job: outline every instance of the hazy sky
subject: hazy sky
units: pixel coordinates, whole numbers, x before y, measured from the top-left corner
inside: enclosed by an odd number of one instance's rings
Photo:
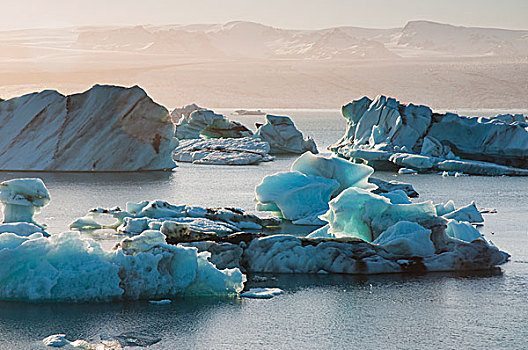
[[[153,24],[220,23],[236,20],[248,20],[285,28],[320,28],[344,25],[387,28],[403,26],[408,20],[425,19],[459,25],[497,27],[515,29],[528,29],[528,0],[370,0],[364,1],[352,0],[149,0],[1,0],[0,11],[0,29],[11,29],[99,24]]]

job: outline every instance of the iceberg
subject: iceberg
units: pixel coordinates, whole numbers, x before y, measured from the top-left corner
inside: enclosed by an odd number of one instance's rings
[[[29,236],[34,233],[38,232],[45,236],[48,236],[43,226],[36,223],[33,218],[34,214],[40,211],[40,209],[48,204],[50,200],[50,195],[48,190],[43,181],[38,178],[22,178],[3,181],[0,185],[0,202],[2,203],[4,216],[3,222],[0,226],[0,233],[9,232],[16,233],[22,236]]]
[[[205,110],[206,108],[201,107],[194,103],[192,103],[192,104],[184,106],[180,108],[175,108],[170,112],[171,119],[174,124],[176,124],[182,120],[182,118],[187,119],[188,119],[191,113],[197,110]]]
[[[428,106],[405,105],[393,98],[379,95],[374,101],[366,97],[353,101],[342,107],[342,115],[347,121],[347,128],[344,136],[336,143],[329,148],[344,158],[365,162],[377,169],[389,170],[403,168],[420,172],[429,171],[441,171],[456,172],[474,175],[517,175],[524,176],[528,175],[528,123],[523,115],[499,115],[493,118],[459,116],[453,113],[435,113]]]
[[[179,139],[216,138],[236,138],[252,136],[253,134],[249,129],[240,123],[228,120],[225,116],[215,113],[211,110],[197,108],[189,114],[183,112],[180,119],[176,125],[176,129],[175,136]]]
[[[0,170],[27,171],[128,171],[163,170],[174,168],[175,164],[169,156],[178,143],[174,136],[174,126],[171,122],[168,110],[156,103],[138,86],[128,88],[113,86],[96,85],[85,92],[66,96],[54,91],[48,90],[30,94],[0,102],[0,120],[3,126],[0,132]]]
[[[245,277],[237,268],[220,270],[207,260],[209,253],[198,253],[196,248],[171,245],[166,243],[164,235],[158,231],[145,231],[139,236],[124,239],[111,251],[106,251],[94,240],[82,237],[76,232],[59,233],[46,238],[37,233],[27,237],[21,237],[12,233],[4,233],[0,235],[0,258],[3,263],[0,269],[0,299],[39,302],[103,302],[117,300],[160,299],[181,296],[216,296],[237,295],[243,288]]]
[[[334,157],[329,158],[307,152],[297,159],[292,165],[289,172],[281,172],[264,177],[255,189],[255,195],[257,202],[256,207],[257,211],[269,211],[282,218],[293,221],[294,224],[302,224],[321,225],[326,223],[318,218],[328,210],[330,200],[346,189],[352,187],[371,191],[377,189],[377,185],[370,182],[370,176],[374,171],[371,167]],[[392,184],[378,180],[389,188]],[[390,190],[396,190],[395,186]],[[408,190],[409,187],[402,186]],[[401,187],[396,188],[401,191]]]
[[[189,162],[195,164],[235,165],[250,165],[273,160],[273,157],[269,155],[270,147],[268,143],[252,137],[245,137],[241,138],[224,138],[202,139],[192,139],[182,140],[179,145],[173,152],[172,157],[175,162]]]
[[[269,143],[271,148],[271,154],[292,153],[301,154],[308,151],[317,154],[318,152],[315,142],[312,138],[305,139],[301,132],[296,128],[292,120],[286,116],[276,116],[267,114],[266,117],[266,123],[263,125],[257,125],[258,129],[255,135],[261,139]]]
[[[264,236],[257,234],[235,234],[223,237],[220,242],[201,242],[183,243],[187,246],[194,246],[200,251],[206,251],[212,253],[210,258],[218,266],[237,266],[248,274],[269,273],[308,273],[312,274],[331,273],[362,275],[385,273],[396,273],[475,270],[482,269],[491,269],[508,261],[510,255],[487,243],[480,237],[469,242],[448,236],[446,232],[446,220],[441,218],[429,222],[428,229],[416,223],[401,221],[390,227],[380,235],[377,242],[369,242],[356,238],[304,238],[286,234]]]

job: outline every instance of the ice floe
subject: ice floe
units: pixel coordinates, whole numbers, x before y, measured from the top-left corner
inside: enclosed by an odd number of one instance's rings
[[[212,235],[221,235],[248,230],[263,230],[267,227],[280,225],[280,219],[271,217],[262,218],[238,208],[208,208],[199,206],[175,205],[159,200],[154,201],[145,201],[138,203],[127,202],[126,211],[119,208],[108,209],[102,208],[94,209],[86,216],[76,220],[70,225],[70,229],[81,230],[89,230],[101,228],[112,228],[122,233],[136,235],[148,230],[157,230],[166,235],[168,239],[180,240],[185,237],[189,240],[194,240],[198,237],[204,237]],[[116,222],[110,225],[98,224],[96,220],[98,215],[109,215],[115,218]]]
[[[303,135],[295,126],[292,120],[286,116],[276,116],[268,114],[266,117],[266,124],[258,126],[256,136],[270,144],[272,154],[291,153],[301,154],[308,151],[316,154],[318,151],[314,140],[310,137],[305,139]]]
[[[182,140],[179,145],[174,151],[172,155],[173,160],[180,162],[189,162],[195,164],[237,165],[250,165],[273,160],[273,157],[269,155],[270,147],[268,143],[253,137],[245,137],[241,138],[227,138],[205,139],[194,139]]]
[[[86,92],[65,96],[55,91],[48,90],[23,96],[0,102],[0,119],[2,126],[0,133],[0,170],[41,171],[132,171],[172,169],[175,165],[170,156],[178,141],[174,137],[174,128],[167,109],[156,103],[138,86],[127,88],[112,86],[95,85]]]
[[[401,168],[412,169],[419,172],[430,171],[444,171],[480,175],[528,175],[528,125],[523,115],[500,115],[494,118],[466,117],[451,113],[440,114],[433,112],[428,106],[405,105],[393,98],[379,95],[374,101],[364,97],[342,107],[342,113],[347,122],[347,129],[344,136],[334,145],[330,146],[331,150],[346,158],[364,161],[377,169],[388,169]]]
[[[279,288],[252,288],[247,291],[240,293],[240,297],[259,299],[268,299],[273,298],[273,297],[284,293],[284,291]]]

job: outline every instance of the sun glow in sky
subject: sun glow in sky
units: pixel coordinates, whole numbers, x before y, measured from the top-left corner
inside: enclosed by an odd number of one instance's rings
[[[260,0],[129,0],[1,0],[0,11],[0,30],[46,27],[58,27],[84,25],[111,25],[221,23],[236,20],[248,20],[283,28],[310,29],[348,25],[353,26],[386,28],[403,26],[409,20],[422,19],[467,26],[497,27],[512,29],[528,29],[528,0],[366,0]]]

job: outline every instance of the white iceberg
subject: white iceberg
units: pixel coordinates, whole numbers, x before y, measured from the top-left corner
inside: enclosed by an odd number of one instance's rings
[[[174,161],[181,162],[189,162],[195,164],[236,165],[250,165],[273,160],[273,157],[268,154],[270,150],[269,144],[257,138],[247,137],[241,138],[223,138],[201,139],[194,139],[182,140],[179,145],[173,152],[172,157]]]
[[[191,113],[197,110],[205,110],[205,108],[201,107],[194,103],[192,103],[192,104],[184,106],[180,108],[175,108],[170,112],[172,123],[176,124],[183,118],[188,119]]]
[[[528,175],[528,124],[523,115],[500,115],[494,118],[466,117],[451,113],[440,114],[433,112],[428,106],[405,105],[393,98],[379,96],[374,100],[364,97],[342,107],[342,113],[347,121],[347,129],[344,136],[334,145],[329,148],[347,159],[362,160],[377,169],[409,168],[418,171],[445,171],[479,175]]]
[[[9,232],[24,236],[28,236],[37,232],[42,234],[48,236],[43,227],[35,222],[33,216],[49,203],[50,197],[48,190],[42,180],[38,178],[21,178],[4,181],[0,185],[0,201],[3,205],[3,213],[4,215],[3,222],[0,226],[0,233]]]
[[[85,92],[66,96],[54,91],[48,90],[23,96],[0,102],[0,120],[3,126],[0,132],[0,170],[40,171],[135,171],[172,169],[175,165],[170,156],[178,141],[174,137],[174,126],[171,122],[168,110],[156,103],[138,86],[128,88],[96,85]]]
[[[318,152],[315,142],[312,138],[305,139],[301,132],[296,128],[293,122],[289,117],[283,116],[276,116],[267,114],[266,117],[266,123],[263,125],[259,125],[255,136],[256,136],[270,144],[272,154],[291,153],[301,154],[308,151],[317,154]]]

